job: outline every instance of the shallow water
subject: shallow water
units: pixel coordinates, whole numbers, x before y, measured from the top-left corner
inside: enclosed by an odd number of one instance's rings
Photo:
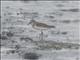
[[[54,25],[57,27],[53,29],[48,29],[43,31],[44,35],[43,34],[44,40],[49,41],[65,42],[72,43],[80,44],[79,39],[80,41],[79,34],[79,27],[80,29],[79,25],[80,21],[76,22],[74,22],[72,21],[80,20],[80,13],[79,15],[80,11],[79,6],[80,6],[80,2],[78,1],[67,1],[63,2],[59,1],[36,1],[38,2],[31,1],[26,3],[19,1],[2,1],[1,10],[2,11],[1,16],[1,27],[2,25],[1,30],[4,31],[9,31],[9,30],[15,33],[15,36],[9,40],[14,40],[18,42],[19,44],[23,46],[23,47],[28,46],[27,48],[29,48],[29,47],[33,49],[35,45],[33,43],[29,42],[28,44],[24,41],[20,41],[19,37],[26,37],[26,36],[31,38],[36,41],[40,40],[39,39],[40,30],[38,30],[34,29],[31,25],[27,25],[30,21],[33,16],[36,21],[50,25]],[[66,50],[68,49],[61,50],[57,50],[51,49],[53,50],[44,50],[36,51],[36,53],[42,54],[42,58],[41,56],[38,60],[77,60],[78,55],[78,51],[76,49],[76,51],[72,49],[73,50]],[[21,60],[23,59],[16,54],[6,55],[4,54],[6,53],[2,53],[1,58],[2,56],[2,60]],[[22,9],[21,12],[26,14],[24,15],[26,16],[25,19],[23,15],[18,15],[16,14],[20,12],[20,9]],[[69,9],[78,9],[78,11],[75,11],[75,12]],[[7,27],[13,27],[11,26],[15,27],[11,30]],[[67,34],[65,35],[60,33],[62,33],[63,32],[67,32]],[[62,21],[66,21],[67,20],[70,22],[64,22]],[[5,49],[1,51],[3,51],[3,52],[7,50]],[[11,15],[8,13],[12,13],[12,15]],[[6,42],[5,42],[6,44],[8,43]],[[11,44],[10,42],[9,45]],[[39,17],[36,17],[37,16]]]

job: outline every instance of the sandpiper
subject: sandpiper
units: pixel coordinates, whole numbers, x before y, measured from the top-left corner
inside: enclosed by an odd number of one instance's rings
[[[43,40],[43,30],[44,30],[52,28],[57,28],[54,26],[48,25],[44,23],[38,22],[34,20],[31,20],[28,25],[31,24],[33,28],[41,31],[40,37],[41,35],[41,40]]]
[[[41,23],[34,20],[32,20],[28,23],[33,25],[32,26],[32,27],[39,30],[43,30],[51,28],[55,28],[55,26],[51,26],[44,23]]]

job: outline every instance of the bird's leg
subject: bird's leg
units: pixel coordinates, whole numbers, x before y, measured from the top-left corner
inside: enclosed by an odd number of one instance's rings
[[[23,13],[23,18],[25,21],[25,15]]]
[[[43,38],[43,31],[41,31],[41,40],[45,40]]]
[[[44,40],[43,35],[43,31],[41,30],[40,36],[40,40]]]

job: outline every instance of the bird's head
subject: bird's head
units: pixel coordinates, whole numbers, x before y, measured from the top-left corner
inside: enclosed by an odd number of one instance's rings
[[[35,21],[36,20],[31,20],[28,24],[28,25],[34,23]]]

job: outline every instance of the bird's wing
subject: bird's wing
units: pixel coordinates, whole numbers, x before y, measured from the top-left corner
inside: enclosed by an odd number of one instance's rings
[[[37,23],[36,25],[39,27],[48,27],[48,25],[43,23]]]

